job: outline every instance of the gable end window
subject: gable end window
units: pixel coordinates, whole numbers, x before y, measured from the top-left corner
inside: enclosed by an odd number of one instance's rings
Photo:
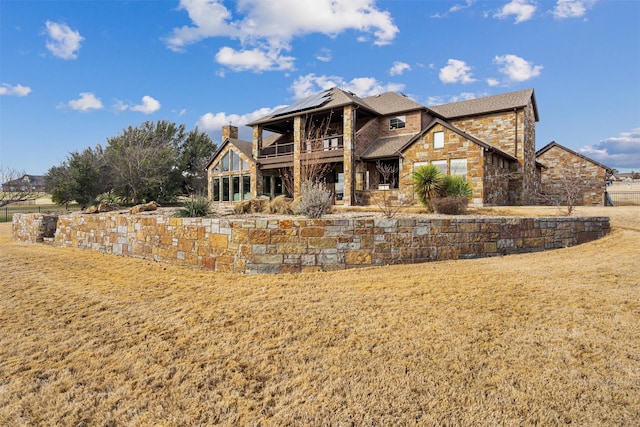
[[[444,148],[444,132],[440,131],[438,132],[434,132],[433,135],[433,148],[435,149],[439,149]]]
[[[389,129],[392,130],[400,129],[405,128],[406,124],[406,116],[402,115],[404,116],[398,116],[390,118],[389,123]]]

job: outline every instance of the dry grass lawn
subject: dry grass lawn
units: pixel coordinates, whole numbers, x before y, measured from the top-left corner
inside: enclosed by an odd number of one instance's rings
[[[0,224],[0,425],[76,426],[299,425],[349,426],[354,425],[621,425],[638,426],[640,414],[640,207],[617,208],[579,208],[577,214],[612,216],[613,233],[603,239],[580,246],[548,252],[496,258],[308,274],[246,276],[206,272],[85,251],[10,241],[10,224]],[[515,213],[550,214],[553,208],[521,209]],[[503,214],[514,210],[491,210]]]

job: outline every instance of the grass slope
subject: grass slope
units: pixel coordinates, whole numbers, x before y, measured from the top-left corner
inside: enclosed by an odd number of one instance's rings
[[[308,274],[247,276],[205,272],[85,251],[10,241],[10,224],[0,224],[0,425],[259,425],[636,425],[640,417],[640,209],[636,208],[580,208],[578,214],[612,215],[613,233],[603,239],[580,246],[548,252],[496,258]],[[549,214],[549,210],[521,209],[530,214]]]

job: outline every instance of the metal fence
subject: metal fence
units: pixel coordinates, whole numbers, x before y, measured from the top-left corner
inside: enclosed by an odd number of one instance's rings
[[[18,213],[38,213],[59,212],[66,212],[65,207],[61,206],[44,205],[44,206],[32,204],[23,204],[19,205],[11,204],[0,208],[0,222],[12,222],[13,214]],[[80,210],[76,204],[68,207],[71,210]]]
[[[640,206],[640,191],[626,191],[622,192],[616,191],[608,191],[607,193],[612,201],[614,206]]]

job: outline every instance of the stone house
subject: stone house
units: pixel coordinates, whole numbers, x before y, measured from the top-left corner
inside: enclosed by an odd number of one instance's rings
[[[612,175],[612,169],[579,153],[578,153],[553,141],[536,152],[536,160],[543,165],[541,176],[541,192],[543,196],[543,202],[552,203],[557,202],[564,204],[565,200],[555,200],[568,192],[573,193],[577,205],[603,205],[607,179]],[[544,201],[544,195],[552,196]]]
[[[308,178],[320,174],[334,195],[334,203],[345,205],[375,205],[383,196],[417,203],[414,194],[411,174],[415,168],[431,162],[447,173],[465,176],[472,186],[472,204],[476,206],[534,204],[541,187],[542,165],[536,161],[535,142],[535,126],[539,119],[534,90],[529,89],[432,107],[426,107],[399,93],[391,92],[364,98],[336,87],[303,99],[249,124],[254,132],[251,142],[238,139],[238,129],[232,125],[223,127],[223,142],[207,164],[210,199],[215,202],[232,202],[266,195],[272,198],[282,193],[294,197],[300,195],[302,183]]]
[[[45,183],[44,176],[38,175],[33,175],[25,174],[19,178],[12,180],[6,182],[2,184],[2,191],[7,192],[20,192],[41,193],[45,192]]]

